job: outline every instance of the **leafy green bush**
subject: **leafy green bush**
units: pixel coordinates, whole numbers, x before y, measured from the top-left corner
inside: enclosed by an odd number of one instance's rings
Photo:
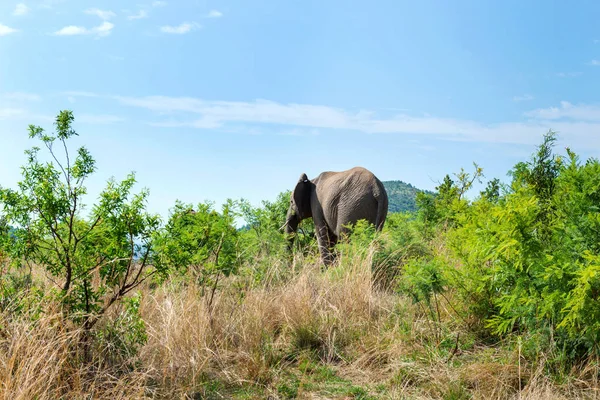
[[[286,242],[281,229],[285,222],[286,213],[289,202],[290,191],[280,193],[274,201],[262,200],[262,207],[254,207],[246,199],[240,199],[239,204],[240,214],[246,223],[242,230],[241,234],[244,251],[245,259],[249,261],[268,256],[277,255],[282,256],[285,249]]]
[[[221,214],[214,209],[211,203],[198,204],[195,211],[191,205],[178,201],[172,211],[169,220],[164,229],[156,234],[155,239],[157,254],[155,261],[164,271],[171,268],[183,273],[191,272],[198,283],[203,286],[216,286],[220,277],[229,275],[236,272],[239,266],[237,253],[238,249],[237,245],[239,234],[233,224],[236,215],[231,201],[224,205]]]
[[[314,225],[312,219],[303,220],[300,224],[292,247],[283,229],[290,200],[291,191],[286,191],[278,194],[274,201],[263,200],[260,206],[252,206],[247,200],[242,199],[236,203],[239,215],[246,224],[240,230],[238,246],[240,259],[242,266],[241,273],[253,284],[273,283],[289,278],[293,269],[289,268],[294,260],[294,254],[300,254],[305,258],[318,258]],[[282,264],[288,268],[278,268]]]
[[[576,155],[568,149],[568,162],[550,151],[556,136],[549,131],[531,161],[517,164],[511,173],[513,178],[508,193],[501,197],[481,196],[459,216],[457,228],[449,234],[449,244],[462,266],[451,271],[452,283],[473,312],[484,320],[493,333],[500,335],[514,331],[535,333],[547,332],[548,346],[557,346],[568,352],[571,360],[592,353],[597,355],[600,342],[600,307],[597,302],[600,286],[598,278],[600,254],[600,164],[595,158],[581,164]]]

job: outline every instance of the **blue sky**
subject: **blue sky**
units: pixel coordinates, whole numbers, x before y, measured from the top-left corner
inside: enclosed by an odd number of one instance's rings
[[[256,204],[292,187],[302,172],[312,177],[325,170],[340,170],[362,164],[384,180],[398,179],[432,190],[445,174],[471,169],[473,160],[483,167],[486,177],[506,179],[506,172],[517,162],[528,157],[549,127],[559,132],[558,152],[568,145],[584,158],[600,155],[600,30],[597,23],[600,7],[597,1],[566,2],[548,1],[368,1],[195,0],[185,1],[103,0],[33,0],[25,2],[2,0],[0,10],[0,185],[13,187],[19,179],[25,149],[36,143],[27,138],[27,124],[34,123],[51,130],[53,118],[62,108],[74,110],[79,137],[73,145],[85,144],[98,162],[98,171],[88,186],[93,197],[111,176],[121,179],[134,170],[140,185],[150,189],[150,209],[165,215],[176,199],[194,203],[209,199],[219,204],[227,198],[246,198]]]

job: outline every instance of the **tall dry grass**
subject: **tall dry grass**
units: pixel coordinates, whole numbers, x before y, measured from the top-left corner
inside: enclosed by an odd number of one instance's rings
[[[233,282],[216,296],[212,313],[197,287],[190,286],[178,291],[166,286],[146,296],[142,310],[148,331],[149,339],[140,356],[144,364],[157,371],[163,388],[169,393],[193,387],[209,377],[234,384],[252,383],[268,387],[276,382],[281,371],[296,361],[301,352],[310,352],[325,363],[348,363],[347,352],[350,343],[369,346],[367,336],[376,338],[379,325],[394,306],[394,296],[375,292],[371,285],[370,272],[365,263],[355,263],[339,271],[333,270],[323,273],[318,265],[307,265],[292,279],[279,285],[265,285],[240,291]]]
[[[143,287],[141,312],[148,338],[137,354],[116,364],[110,346],[94,346],[92,362],[85,362],[80,345],[82,331],[63,320],[60,310],[50,303],[37,315],[16,316],[8,312],[0,313],[0,397],[4,399],[128,399],[145,398],[168,399],[215,398],[233,398],[240,387],[259,388],[253,398],[284,398],[278,389],[303,360],[325,365],[346,382],[367,388],[373,398],[405,399],[451,398],[530,399],[595,398],[597,385],[590,377],[599,373],[593,368],[574,374],[572,380],[560,386],[547,377],[544,370],[528,364],[511,346],[485,347],[457,341],[458,352],[443,349],[442,341],[468,336],[449,308],[440,307],[441,321],[432,321],[425,312],[400,295],[375,288],[370,264],[372,250],[363,252],[340,259],[340,265],[322,271],[320,266],[307,261],[300,262],[294,272],[282,272],[283,265],[274,264],[267,280],[258,285],[250,283],[248,277],[234,277],[224,280],[211,307],[196,284],[168,282],[157,288]],[[344,398],[340,395],[317,394],[314,387],[299,387],[297,398]],[[119,308],[106,315],[107,324],[119,314]]]
[[[83,332],[62,319],[62,313],[50,304],[40,316],[24,315],[14,318],[6,313],[0,314],[0,398],[9,400],[102,398],[111,399],[125,399],[143,397],[145,373],[140,371],[129,374],[125,380],[115,376],[110,369],[98,369],[96,363],[84,363],[82,349],[80,345]]]

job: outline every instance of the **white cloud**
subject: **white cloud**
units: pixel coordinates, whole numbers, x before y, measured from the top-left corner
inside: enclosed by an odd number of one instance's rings
[[[155,1],[152,3],[152,7],[163,7],[167,5],[167,2],[163,1]]]
[[[574,105],[566,101],[562,101],[559,107],[551,107],[543,109],[537,109],[526,113],[527,116],[539,119],[551,120],[564,119],[569,119],[581,121],[596,121],[600,122],[600,105]]]
[[[600,60],[592,60],[589,64],[589,65],[596,66],[600,66]]]
[[[63,36],[84,35],[89,33],[89,31],[84,27],[83,27],[71,25],[70,26],[66,26],[55,32],[54,34],[59,36]]]
[[[18,32],[18,30],[7,26],[2,24],[0,24],[0,37],[2,36],[6,36],[10,34],[12,34]]]
[[[285,104],[262,100],[251,102],[238,102],[208,101],[192,98],[178,98],[159,96],[149,97],[115,97],[121,104],[143,108],[162,114],[196,114],[197,118],[173,120],[159,124],[161,126],[212,129],[223,127],[228,124],[269,124],[318,129],[338,129],[360,131],[371,134],[380,133],[399,133],[433,135],[455,140],[474,140],[515,143],[536,143],[540,136],[551,127],[543,121],[536,121],[525,123],[510,123],[487,125],[473,121],[430,117],[417,117],[401,114],[385,119],[378,118],[370,111],[349,112],[341,109],[317,105]]]
[[[22,16],[28,14],[29,10],[30,11],[29,7],[23,3],[18,3],[20,4],[17,4],[14,11],[13,10],[13,15],[18,16]]]
[[[37,102],[41,100],[41,96],[35,94],[20,92],[14,92],[10,93],[4,93],[0,95],[0,98],[6,100],[12,101],[33,102]]]
[[[528,94],[523,94],[525,95],[517,96],[513,97],[513,101],[517,102],[528,101],[533,100],[534,98],[532,95]]]
[[[96,27],[89,29],[84,27],[78,26],[73,25],[64,27],[58,31],[55,32],[54,35],[61,36],[92,35],[96,35],[100,37],[108,36],[114,28],[114,24],[106,21],[100,25]]]
[[[212,10],[208,13],[208,17],[211,18],[219,18],[223,16],[222,12],[221,12],[217,10]]]
[[[320,134],[320,133],[318,129],[304,129],[292,128],[294,129],[285,130],[277,132],[277,134],[285,136],[316,136]]]
[[[454,141],[537,145],[544,133],[551,129],[559,133],[559,142],[565,142],[572,146],[600,149],[600,106],[590,105],[574,105],[563,101],[560,107],[534,110],[524,114],[528,119],[520,121],[488,124],[466,119],[441,118],[425,114],[414,116],[401,112],[384,118],[369,110],[352,111],[326,106],[303,104],[285,104],[264,100],[257,100],[249,102],[215,101],[189,97],[150,96],[146,97],[104,96],[88,93],[82,93],[87,96],[96,96],[115,100],[122,105],[149,110],[162,119],[149,124],[153,126],[173,128],[182,127],[254,134],[258,132],[267,132],[292,135],[322,134],[324,130],[341,130],[361,132],[368,134],[402,134],[417,135]]]
[[[100,36],[106,36],[110,34],[114,27],[114,24],[108,22],[104,22],[103,24],[97,27],[92,29],[92,33],[96,33]]]
[[[102,10],[97,8],[90,8],[92,9],[85,10],[85,13],[90,15],[94,15],[105,21],[110,20],[110,19],[115,17],[116,15],[114,12],[106,10]]]
[[[199,28],[199,25],[195,23],[190,23],[186,22],[176,26],[163,26],[159,29],[164,33],[173,34],[184,34],[188,33],[197,28]]]
[[[24,115],[26,110],[14,108],[0,108],[0,119],[7,119]]]
[[[130,20],[134,20],[143,19],[148,17],[148,14],[146,10],[140,10],[138,13],[138,14],[128,16],[127,19]]]

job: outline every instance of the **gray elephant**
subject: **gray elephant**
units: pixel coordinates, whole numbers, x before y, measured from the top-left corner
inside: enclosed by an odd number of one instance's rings
[[[370,171],[361,167],[355,167],[348,170],[339,172],[325,171],[310,181],[305,173],[301,175],[292,193],[286,219],[285,230],[287,234],[295,233],[299,223],[306,218],[313,218],[321,259],[325,265],[329,265],[333,260],[332,250],[342,234],[347,231],[346,225],[356,223],[359,219],[364,219],[374,225],[377,231],[382,231],[387,216],[388,208],[388,197],[382,182]],[[290,249],[293,242],[293,235],[289,241]]]

